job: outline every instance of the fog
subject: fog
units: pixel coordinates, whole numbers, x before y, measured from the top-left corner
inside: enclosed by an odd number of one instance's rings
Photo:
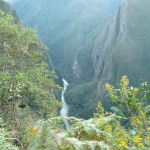
[[[10,3],[12,3],[16,1],[20,1],[18,0],[3,0]]]

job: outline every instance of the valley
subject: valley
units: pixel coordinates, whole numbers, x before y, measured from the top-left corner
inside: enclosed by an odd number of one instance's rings
[[[86,116],[81,113],[80,117],[91,117],[93,112],[95,111],[95,107],[99,99],[96,95],[98,80],[94,78],[94,72],[95,68],[93,66],[92,54],[94,42],[99,35],[109,19],[117,9],[117,7],[121,4],[122,0],[115,0],[113,3],[109,0],[104,1],[94,0],[87,0],[79,1],[81,0],[73,1],[75,0],[67,1],[59,1],[61,2],[53,1],[41,1],[37,2],[37,0],[35,2],[27,1],[18,1],[15,3],[13,3],[14,8],[16,9],[24,25],[29,27],[36,28],[38,31],[40,38],[48,47],[50,49],[49,54],[52,60],[55,70],[58,70],[64,78],[66,78],[70,84],[70,87],[67,91],[65,95],[67,101],[71,108],[74,107],[74,109],[68,114],[75,116],[76,112],[81,111],[85,109],[91,105],[91,99],[93,99],[93,106],[91,110],[91,115]],[[87,87],[88,83],[92,87],[93,91],[88,91],[92,88],[88,88],[84,91],[83,87]],[[24,14],[24,6],[29,6],[25,12],[29,12]],[[80,101],[76,99],[73,95],[76,95],[76,97],[80,97]],[[78,88],[84,92],[78,93]],[[30,7],[34,2],[34,8]],[[79,103],[75,104],[77,100]]]

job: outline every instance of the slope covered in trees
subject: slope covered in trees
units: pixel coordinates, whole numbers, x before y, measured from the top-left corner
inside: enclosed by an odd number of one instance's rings
[[[58,107],[60,106],[59,102],[55,99],[54,90],[60,87],[53,82],[55,77],[54,73],[48,69],[49,67],[46,61],[46,52],[47,48],[38,40],[38,36],[35,30],[29,28],[25,28],[20,24],[18,20],[10,15],[6,14],[8,13],[13,15],[14,13],[9,12],[16,12],[6,3],[0,0],[1,4],[2,11],[0,10],[0,66],[0,117],[2,118],[1,123],[1,127],[4,126],[9,131],[12,138],[18,138],[16,142],[12,139],[9,140],[9,134],[2,129],[0,130],[3,139],[1,139],[3,143],[0,144],[0,147],[5,150],[10,146],[10,149],[14,149],[8,141],[13,141],[19,145],[25,147],[25,143],[27,136],[27,128],[30,121],[35,121],[31,118],[35,115],[38,118],[45,118],[56,115]]]
[[[8,14],[9,14],[17,18],[18,18],[17,14],[15,10],[11,8],[10,4],[9,4],[2,0],[0,0],[0,9]]]

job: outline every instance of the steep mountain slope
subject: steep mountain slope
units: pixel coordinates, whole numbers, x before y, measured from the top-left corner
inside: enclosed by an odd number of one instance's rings
[[[149,30],[150,18],[147,16],[150,12],[150,1],[146,0],[145,1],[135,0],[131,1],[127,0],[125,4],[121,7],[107,26],[101,35],[97,39],[93,48],[92,57],[95,74],[94,72],[94,78],[102,80],[104,78],[109,79],[115,83],[117,83],[121,76],[125,74],[128,75],[133,85],[137,85],[141,79],[148,81],[150,81],[149,74],[150,76],[150,42],[149,44],[150,36],[150,28]]]
[[[133,0],[132,1],[128,1],[125,5],[121,7],[107,26],[103,31],[101,35],[100,33],[102,26],[99,18],[97,25],[91,28],[88,27],[91,22],[85,16],[85,20],[83,19],[85,14],[90,14],[87,10],[90,6],[90,10],[92,10],[91,3],[94,8],[98,7],[98,10],[94,11],[90,18],[95,20],[101,16],[96,12],[102,12],[102,7],[104,13],[100,13],[103,15],[108,16],[108,8],[101,3],[97,1],[85,1],[89,5],[84,5],[85,0],[81,2],[77,1],[71,4],[71,2],[65,1],[59,6],[57,2],[53,2],[50,9],[47,8],[50,5],[47,3],[46,12],[55,12],[55,16],[59,16],[60,17],[55,17],[51,14],[51,18],[47,16],[51,13],[47,13],[46,14],[49,23],[45,28],[44,23],[48,23],[44,18],[42,22],[39,16],[43,17],[41,10],[44,8],[38,9],[41,5],[45,8],[40,0],[38,4],[40,6],[31,8],[27,3],[32,3],[36,4],[37,1],[32,1],[30,2],[24,1],[19,5],[18,3],[19,8],[16,7],[22,16],[25,23],[31,26],[35,26],[36,23],[40,27],[39,31],[43,30],[48,31],[52,25],[55,32],[51,31],[50,36],[46,33],[44,33],[43,39],[49,37],[48,41],[50,46],[53,50],[52,55],[54,59],[55,65],[57,68],[58,66],[62,73],[63,71],[68,75],[68,79],[70,79],[70,72],[74,73],[72,72],[73,64],[79,64],[74,67],[77,71],[74,72],[79,75],[86,80],[88,76],[92,77],[93,72],[91,69],[90,59],[91,57],[90,50],[91,52],[91,46],[93,50],[92,55],[92,59],[94,74],[94,79],[100,80],[105,79],[110,79],[116,83],[120,78],[121,75],[126,74],[131,78],[131,82],[138,85],[136,79],[140,81],[140,79],[149,80],[149,54],[148,50],[149,46],[149,30],[148,26],[149,22],[149,18],[147,16],[149,9],[148,7],[149,3],[147,0],[142,2]],[[28,13],[34,12],[30,18],[25,12],[21,14],[22,7],[29,6]],[[92,47],[93,41],[98,34],[99,35],[94,44],[94,47]],[[75,54],[78,54],[76,63],[74,59]],[[110,5],[110,1],[105,1],[105,5]],[[79,12],[78,17],[75,14],[73,18],[73,12],[75,13]],[[40,26],[36,20],[41,22],[44,24]],[[95,19],[92,18],[96,13],[98,17]],[[38,11],[39,18],[35,17]],[[64,10],[65,7],[66,9],[65,13],[62,13]],[[89,76],[87,71],[91,72]],[[66,22],[67,18],[71,18]],[[69,12],[71,8],[72,12]],[[56,21],[54,23],[54,17]],[[86,31],[90,31],[87,34]],[[79,49],[78,53],[77,53],[77,49]],[[59,0],[59,5],[61,2]],[[80,17],[82,18],[80,22]],[[63,31],[58,31],[61,29]],[[41,31],[41,36],[43,35]],[[82,9],[80,8],[82,5]],[[75,12],[75,10],[79,10]],[[87,28],[85,24],[88,26]],[[77,23],[82,22],[79,24]]]

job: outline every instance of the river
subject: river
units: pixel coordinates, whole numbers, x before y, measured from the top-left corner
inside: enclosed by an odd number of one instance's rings
[[[67,89],[69,85],[69,84],[65,79],[61,80],[63,81],[63,88],[61,96],[61,100],[63,105],[62,104],[62,109],[60,110],[60,114],[63,118],[63,116],[66,117],[68,116],[69,107],[65,99],[65,96],[64,96]],[[69,129],[70,126],[68,120],[64,118],[65,125],[66,129]]]

